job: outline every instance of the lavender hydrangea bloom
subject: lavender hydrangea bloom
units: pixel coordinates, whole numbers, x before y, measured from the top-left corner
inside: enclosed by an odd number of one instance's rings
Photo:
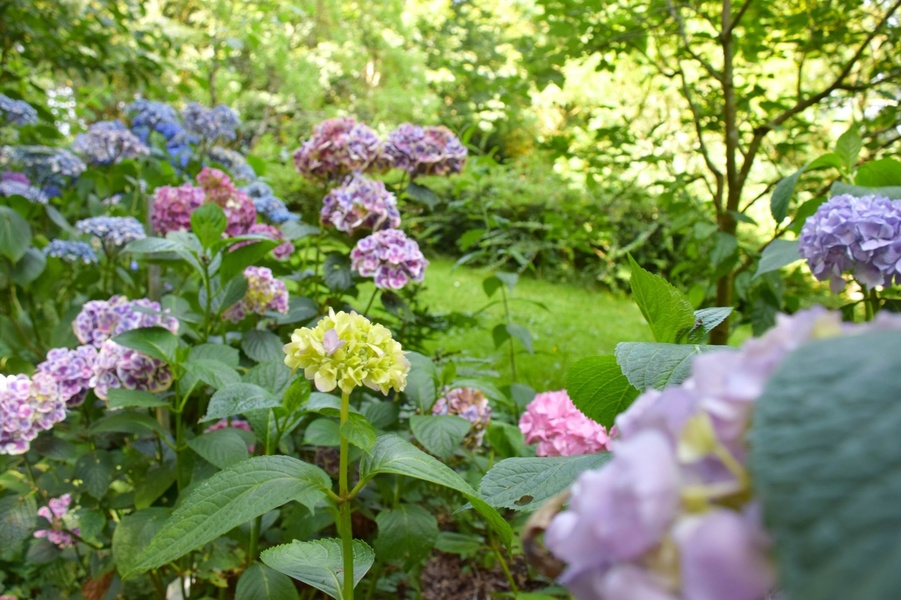
[[[67,528],[67,519],[68,521],[71,501],[71,495],[67,493],[57,498],[49,499],[48,506],[39,508],[36,514],[48,521],[50,528],[34,531],[34,538],[44,538],[60,548],[66,548],[74,545],[76,541],[73,535],[80,535],[79,527]]]
[[[222,313],[223,318],[233,322],[238,322],[250,314],[257,314],[261,315],[268,311],[274,311],[284,314],[288,312],[288,294],[284,282],[274,277],[270,269],[263,267],[250,266],[243,271],[248,283],[248,289],[241,301],[230,307]]]
[[[358,229],[369,229],[376,231],[383,229],[397,229],[401,222],[395,195],[387,190],[383,182],[373,180],[359,173],[355,173],[345,178],[339,187],[334,188],[326,195],[321,212],[321,223],[330,224],[340,231],[351,233]]]
[[[844,286],[843,273],[851,271],[856,279],[869,288],[877,286],[890,286],[901,281],[901,201],[875,195],[860,197],[845,194],[833,197],[817,209],[816,213],[806,220],[799,239],[799,250],[802,257],[806,259],[815,277],[821,281],[829,279],[833,292],[838,293]]]
[[[91,383],[97,397],[107,401],[110,389],[117,388],[155,393],[167,390],[173,382],[173,375],[167,363],[163,361],[122,346],[108,339],[100,347],[94,367]]]
[[[134,134],[130,131],[119,121],[100,121],[89,126],[88,132],[77,136],[72,146],[75,151],[85,155],[92,164],[107,165],[119,162],[123,159],[149,155],[149,148]]]
[[[257,212],[265,218],[277,225],[290,221],[296,221],[300,219],[299,215],[294,214],[289,211],[283,201],[274,195],[272,188],[267,184],[261,181],[257,180],[244,187],[239,188],[251,198]]]
[[[48,204],[48,196],[44,191],[27,183],[23,183],[17,180],[4,180],[0,182],[0,195],[5,197],[20,196],[25,198],[33,203],[44,204]]]
[[[75,227],[80,232],[98,238],[105,247],[121,247],[132,241],[145,238],[146,234],[142,224],[135,217],[114,217],[102,216],[77,221]]]
[[[151,216],[151,222],[155,231],[161,234],[165,234],[172,231],[190,230],[190,214],[205,201],[204,190],[186,183],[179,187],[165,186],[158,188],[155,193]]]
[[[492,411],[487,399],[482,392],[476,389],[467,387],[451,389],[446,386],[441,397],[436,400],[430,412],[435,415],[455,415],[466,419],[472,423],[472,429],[467,436],[467,445],[473,447],[481,445],[491,418]]]
[[[347,117],[326,120],[316,126],[312,137],[304,142],[294,155],[294,162],[298,172],[309,178],[335,180],[354,171],[364,171],[378,160],[381,152],[381,141],[372,129],[352,118]]]
[[[84,264],[93,264],[98,262],[98,258],[93,248],[87,242],[54,239],[43,250],[44,254],[49,257],[54,257],[70,263],[80,262]]]
[[[77,406],[83,403],[89,387],[97,357],[97,349],[91,345],[83,345],[73,350],[66,348],[55,348],[48,351],[45,361],[37,365],[37,371],[46,373],[52,376],[59,386],[59,393],[69,408]]]
[[[38,372],[31,378],[24,375],[0,376],[0,454],[22,454],[28,451],[31,441],[42,431],[50,429],[54,424],[66,418],[66,404],[59,392],[58,384],[52,376],[46,373]]]
[[[124,296],[118,295],[106,300],[88,301],[73,322],[73,331],[82,344],[90,344],[99,349],[106,340],[126,331],[139,328],[158,326],[163,327],[174,333],[178,332],[178,320],[161,310],[159,303],[144,299],[130,301]]]
[[[0,181],[5,181],[16,182],[28,185],[30,184],[30,180],[24,173],[11,171],[4,171],[0,177]]]
[[[381,289],[400,289],[411,281],[420,282],[423,278],[428,261],[424,258],[415,240],[408,239],[402,231],[394,229],[387,229],[375,233],[359,241],[351,254],[352,268],[364,277],[374,277],[375,286]]]
[[[406,171],[414,178],[421,175],[446,175],[461,172],[467,156],[467,150],[453,133],[444,126],[428,127],[420,127],[405,122],[389,134],[384,146],[382,161],[385,165]]]
[[[221,105],[211,108],[207,108],[197,103],[190,103],[182,110],[182,117],[184,125],[187,129],[208,141],[213,141],[221,138],[231,140],[236,139],[237,135],[236,130],[240,122],[237,114],[229,107]]]
[[[69,180],[77,178],[86,168],[84,162],[71,152],[65,149],[38,145],[26,145],[22,146],[5,146],[0,149],[0,163],[5,165],[13,163],[20,165],[31,184],[37,187],[56,186],[66,186]]]
[[[28,103],[24,101],[12,99],[0,93],[0,112],[4,121],[15,126],[19,126],[36,124],[38,121],[37,111]]]

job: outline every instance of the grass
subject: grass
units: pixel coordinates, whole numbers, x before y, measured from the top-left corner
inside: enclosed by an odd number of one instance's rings
[[[592,355],[612,353],[617,343],[624,341],[652,341],[651,333],[638,309],[630,299],[588,289],[582,286],[547,282],[523,277],[509,295],[513,321],[526,327],[532,335],[534,353],[530,354],[516,341],[516,360],[517,382],[526,384],[538,391],[564,389],[567,369],[580,359]],[[500,291],[489,299],[482,287],[482,282],[491,272],[463,267],[454,269],[451,259],[433,259],[426,272],[423,300],[433,313],[447,316],[454,325],[429,344],[429,349],[441,355],[452,355],[462,364],[471,359],[474,364],[498,371],[501,385],[512,381],[508,343],[496,350],[491,329],[504,322]],[[545,305],[547,310],[537,307],[535,302]],[[483,310],[492,301],[498,302]]]

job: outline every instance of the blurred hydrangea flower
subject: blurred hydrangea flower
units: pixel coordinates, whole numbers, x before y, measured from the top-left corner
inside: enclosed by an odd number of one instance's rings
[[[294,155],[294,162],[298,172],[307,177],[317,179],[336,180],[349,173],[356,171],[364,171],[379,158],[382,144],[374,130],[352,118],[346,117],[326,120],[315,126],[313,136],[304,142]]]
[[[218,146],[214,146],[208,151],[208,155],[211,160],[224,166],[232,175],[235,179],[245,181],[254,181],[257,177],[255,172],[242,154],[236,151]]]
[[[130,301],[124,296],[116,295],[107,300],[98,300],[86,302],[73,322],[73,331],[82,344],[91,344],[98,349],[107,340],[126,331],[139,328],[157,326],[164,327],[176,335],[179,325],[177,319],[169,315],[167,311],[163,311],[158,303],[147,299],[141,299]]]
[[[82,160],[68,150],[54,147],[35,145],[24,145],[22,146],[3,146],[0,150],[0,161],[3,165],[16,164],[20,166],[32,185],[43,188],[50,186],[65,186],[70,179],[75,179],[85,171],[86,166]]]
[[[391,389],[400,392],[405,388],[410,365],[399,343],[393,339],[389,330],[380,324],[374,324],[358,313],[334,312],[330,307],[328,316],[322,318],[314,328],[296,328],[291,337],[291,342],[285,345],[285,364],[293,369],[304,369],[305,376],[314,382],[317,389],[323,392],[330,392],[337,387],[348,395],[355,387],[364,386],[387,395]]]
[[[221,105],[211,108],[207,108],[197,103],[190,103],[182,110],[182,117],[185,128],[210,142],[220,139],[234,140],[237,136],[236,130],[240,122],[237,113],[225,105]]]
[[[850,271],[859,282],[871,289],[877,286],[890,286],[901,281],[901,201],[877,195],[859,197],[843,194],[832,198],[820,206],[815,213],[806,220],[799,238],[799,250],[802,257],[806,259],[815,277],[821,281],[829,279],[832,290],[837,293],[843,289],[845,283],[842,274]]]
[[[118,388],[156,393],[168,390],[174,379],[170,368],[166,362],[125,347],[107,338],[100,347],[95,364],[91,384],[98,398],[108,400],[109,389]]]
[[[381,289],[400,289],[411,281],[422,282],[428,262],[424,257],[415,240],[409,239],[401,230],[387,229],[375,233],[358,241],[351,254],[352,266],[362,277],[373,277],[375,286]]]
[[[48,521],[50,528],[34,531],[34,538],[46,538],[52,543],[60,548],[66,548],[75,544],[75,537],[71,534],[80,535],[80,530],[76,527],[69,528],[67,522],[70,518],[69,511],[71,500],[71,495],[67,493],[59,497],[50,499],[48,503],[49,507],[41,507],[37,512],[38,516],[42,517]]]
[[[203,203],[205,199],[204,190],[186,183],[179,187],[165,186],[158,188],[155,192],[151,216],[151,222],[155,231],[164,235],[172,231],[190,230],[190,214]]]
[[[400,226],[401,220],[395,195],[387,190],[383,182],[371,179],[359,173],[354,173],[344,179],[341,185],[333,189],[326,195],[320,216],[323,224],[330,224],[340,231],[351,233],[357,229],[369,229],[373,231],[384,229],[396,229]]]
[[[114,247],[119,248],[134,240],[146,238],[146,234],[142,225],[135,217],[116,217],[102,216],[77,221],[75,227],[79,232],[96,237],[100,240],[105,248]]]
[[[422,175],[437,175],[442,176],[461,172],[467,157],[467,150],[453,133],[444,126],[422,127],[404,123],[389,134],[385,143],[381,162],[383,166],[397,168],[408,172],[412,178]]]
[[[139,99],[127,106],[126,113],[131,117],[131,129],[145,144],[149,142],[151,132],[159,132],[168,140],[178,133],[181,128],[179,116],[176,110],[168,104],[162,102]]]
[[[0,183],[0,195],[6,197],[17,196],[21,196],[33,203],[44,204],[48,204],[48,196],[44,191],[27,183],[24,183],[17,179],[8,179],[4,178]]]
[[[12,125],[19,126],[36,124],[38,121],[37,111],[28,103],[22,100],[18,100],[12,99],[3,94],[0,94],[0,112],[4,121]]]
[[[91,345],[83,345],[73,350],[66,348],[55,348],[48,351],[46,359],[37,365],[36,370],[48,374],[54,378],[59,386],[59,394],[69,408],[81,405],[83,403],[88,390],[97,358],[97,349]]]
[[[745,438],[754,403],[785,354],[812,340],[888,327],[901,329],[901,316],[879,315],[876,322],[860,326],[842,324],[840,314],[815,308],[790,316],[778,315],[777,326],[760,338],[748,340],[739,350],[725,350],[698,355],[693,363],[691,376],[678,386],[644,392],[615,422],[620,437],[612,442],[613,457],[602,469],[583,473],[573,487],[569,508],[556,516],[544,536],[549,549],[568,565],[560,580],[581,600],[636,598],[763,600],[776,581],[769,553],[769,539],[761,524],[759,507],[752,496],[745,464],[747,451]]]
[[[31,441],[36,438],[39,432],[50,429],[53,425],[65,419],[66,415],[66,402],[60,394],[57,382],[51,375],[43,372],[37,372],[30,378],[24,375],[0,375],[0,454],[22,454],[28,451]]]
[[[466,419],[472,423],[472,429],[467,437],[471,446],[477,446],[481,445],[491,417],[492,412],[487,399],[481,391],[473,388],[466,387],[451,389],[447,386],[433,405],[431,411],[435,415],[455,415]]]
[[[256,209],[250,197],[242,191],[237,189],[227,174],[221,170],[208,167],[204,167],[196,177],[198,183],[205,193],[206,201],[213,202],[222,207],[228,220],[226,234],[232,237],[245,234],[256,221]]]
[[[536,455],[541,456],[568,456],[594,453],[609,450],[610,436],[604,427],[587,417],[577,409],[565,390],[537,394],[527,406],[520,419],[519,426],[528,444],[537,443]]]
[[[102,121],[90,125],[86,133],[78,135],[72,145],[73,150],[86,156],[91,164],[107,165],[119,162],[123,159],[150,155],[149,147],[130,131],[120,121]]]
[[[277,246],[272,251],[273,256],[278,260],[287,260],[294,251],[294,245],[289,241],[285,240],[284,236],[281,230],[271,225],[260,223],[254,223],[245,234],[252,235],[259,235],[267,237],[273,240],[282,241],[284,242]],[[241,242],[233,246],[232,250],[254,243],[249,241],[247,242]]]
[[[235,322],[239,322],[249,314],[256,314],[261,315],[268,311],[274,311],[284,314],[288,312],[288,293],[284,283],[280,280],[274,277],[270,269],[263,267],[250,266],[245,269],[243,275],[247,279],[248,287],[243,299],[223,312],[223,318]]]
[[[267,184],[261,181],[257,180],[240,189],[246,193],[252,200],[257,212],[273,223],[277,225],[290,221],[296,221],[300,219],[299,216],[290,212],[283,201],[274,195],[272,188]]]

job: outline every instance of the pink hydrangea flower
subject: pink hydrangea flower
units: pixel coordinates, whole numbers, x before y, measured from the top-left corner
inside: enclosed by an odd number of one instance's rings
[[[189,231],[191,226],[190,219],[190,214],[205,201],[205,195],[203,189],[186,183],[179,187],[165,186],[158,188],[155,192],[151,218],[154,230],[163,235],[172,231]]]
[[[382,289],[401,289],[411,281],[419,282],[423,280],[425,268],[428,264],[415,240],[409,239],[401,230],[387,229],[375,233],[358,241],[351,254],[352,266],[362,277],[374,277],[375,287]]]
[[[252,200],[246,193],[238,189],[224,171],[205,166],[197,176],[197,181],[205,193],[206,201],[215,203],[223,209],[228,220],[228,224],[225,233],[232,237],[245,234],[256,221],[256,209]]]
[[[446,386],[441,397],[436,400],[431,409],[432,414],[439,415],[455,415],[466,419],[472,423],[472,429],[468,435],[470,446],[480,446],[482,442],[491,417],[492,411],[487,399],[481,391],[473,388],[466,387],[450,389]]]
[[[344,179],[341,185],[333,189],[326,195],[321,212],[321,223],[330,224],[340,231],[351,233],[358,229],[369,229],[373,231],[384,229],[395,229],[400,227],[401,220],[395,195],[387,190],[383,182],[370,179],[359,173],[354,173]]]
[[[335,180],[354,171],[364,171],[380,157],[381,141],[373,130],[364,124],[358,122],[352,118],[347,117],[326,120],[316,126],[312,137],[304,142],[294,155],[294,163],[299,173],[310,178]]]
[[[278,260],[287,260],[293,253],[295,248],[291,242],[285,239],[281,230],[274,226],[262,223],[255,223],[245,232],[249,235],[259,235],[267,237],[273,240],[284,240],[283,243],[275,247],[272,251],[273,256]],[[247,242],[241,242],[233,246],[232,250],[254,243],[249,241]]]
[[[252,429],[250,425],[247,421],[240,419],[232,418],[230,423],[228,419],[222,419],[210,426],[204,429],[204,433],[221,430],[229,428],[240,429],[248,432],[252,432]],[[248,447],[248,452],[252,454],[255,448],[255,444],[250,444]]]
[[[170,368],[166,362],[122,346],[108,339],[101,345],[94,368],[94,372],[91,383],[98,398],[108,400],[109,389],[118,388],[156,393],[169,389],[174,379]]]
[[[75,544],[75,539],[72,534],[81,535],[78,527],[67,529],[65,522],[68,516],[72,497],[68,493],[57,498],[49,499],[49,507],[42,507],[38,509],[37,514],[47,520],[50,525],[49,529],[38,530],[34,532],[34,538],[46,538],[52,543],[60,548],[66,548]]]
[[[0,454],[22,454],[28,451],[31,441],[36,438],[40,431],[48,430],[56,423],[64,420],[66,416],[66,403],[59,391],[59,385],[52,375],[38,371],[30,378],[24,375],[0,375]]]
[[[230,307],[223,314],[223,318],[237,323],[249,314],[257,314],[261,315],[268,311],[274,311],[284,314],[288,312],[288,294],[284,282],[274,277],[269,268],[252,266],[245,269],[244,275],[248,283],[248,289],[241,301]]]
[[[603,426],[588,418],[575,407],[565,390],[537,394],[520,418],[519,426],[528,444],[537,443],[536,455],[541,456],[568,456],[586,454],[609,450],[610,436]]]

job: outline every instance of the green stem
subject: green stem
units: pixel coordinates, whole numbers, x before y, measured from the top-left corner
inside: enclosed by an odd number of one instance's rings
[[[875,288],[869,290],[868,297],[868,305],[870,313],[867,320],[872,320],[880,308],[879,303],[879,299],[876,292]]]
[[[258,541],[261,525],[262,516],[258,516],[252,521],[251,526],[249,545],[248,549],[247,566],[251,565],[256,560]]]
[[[349,448],[348,441],[339,428],[340,445],[339,466],[339,519],[338,528],[342,543],[342,548],[344,572],[344,599],[353,600],[354,588],[353,557],[353,536],[351,520],[351,509],[350,502],[351,498],[348,492],[348,470]],[[349,419],[349,394],[342,391],[340,414],[340,424],[342,425]]]
[[[515,358],[515,350],[513,337],[511,337],[508,331],[511,368],[512,381],[517,383],[517,378]],[[506,292],[501,285],[501,290],[506,322],[507,325],[511,324],[512,320],[507,297]]]
[[[204,264],[203,282],[206,293],[205,311],[204,318],[204,342],[208,341],[211,329],[211,309],[212,297],[210,279],[206,264]]]
[[[369,311],[378,292],[379,288],[375,287],[371,296],[363,312],[363,315],[368,317]]]
[[[504,573],[510,587],[511,591],[515,593],[519,591],[508,565],[499,547],[496,539],[491,535],[491,545],[497,558],[502,570]]]

